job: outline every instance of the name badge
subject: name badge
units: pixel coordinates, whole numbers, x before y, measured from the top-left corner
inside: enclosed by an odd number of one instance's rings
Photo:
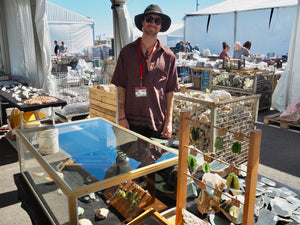
[[[145,87],[135,87],[135,96],[138,97],[146,97],[147,95],[147,88]]]

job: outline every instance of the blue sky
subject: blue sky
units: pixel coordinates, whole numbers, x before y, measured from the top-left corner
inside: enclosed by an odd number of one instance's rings
[[[106,36],[111,36],[113,33],[113,22],[111,6],[111,0],[47,0],[50,2],[90,18],[95,21],[95,35],[97,40],[100,35],[102,40]],[[170,16],[172,20],[172,23],[182,23],[184,16],[188,13],[192,13],[196,11],[196,4],[197,0],[127,0],[126,4],[132,21],[134,20],[134,16],[143,12],[148,5],[152,4],[156,4],[160,6],[164,14],[166,14]],[[209,6],[225,1],[223,0],[198,0],[198,10],[209,7]]]

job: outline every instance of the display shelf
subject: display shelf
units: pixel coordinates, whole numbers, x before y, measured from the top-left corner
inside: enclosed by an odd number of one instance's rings
[[[176,210],[176,224],[182,224],[183,220],[182,212],[186,207],[187,179],[187,175],[198,181],[201,188],[205,190],[207,186],[213,190],[214,190],[213,195],[218,196],[217,198],[221,198],[221,195],[225,195],[225,193],[219,191],[214,187],[200,181],[196,178],[192,176],[188,175],[188,165],[187,160],[190,150],[188,138],[190,135],[190,117],[191,115],[189,111],[181,113],[180,121],[182,125],[180,128],[180,141],[179,154],[178,177],[177,183],[178,189],[177,193]],[[261,133],[260,129],[255,131],[251,131],[250,134],[249,157],[247,163],[247,176],[246,183],[245,200],[243,206],[243,224],[249,225],[254,223],[254,211],[256,191],[256,187],[258,171],[260,149],[261,139]],[[241,202],[234,197],[235,196],[230,195],[229,197],[231,200],[231,204],[239,207]],[[226,163],[222,158],[220,161]]]
[[[273,90],[274,76],[274,71],[270,71],[242,70],[231,70],[231,72],[227,72],[214,70],[211,72],[210,83],[210,90],[219,90],[221,89],[229,91],[231,94],[237,96],[253,94],[260,94],[261,98],[259,108],[260,110],[267,109],[271,107],[272,94]]]
[[[60,124],[55,127],[59,130],[58,139],[59,149],[51,154],[41,154],[42,144],[39,138],[39,133],[46,130],[53,129],[53,126],[45,126],[37,128],[17,131],[17,145],[19,153],[20,169],[22,175],[35,194],[42,208],[47,212],[49,219],[55,224],[78,224],[78,210],[77,206],[83,207],[86,211],[85,216],[89,216],[89,219],[94,220],[94,214],[100,207],[97,200],[92,203],[84,203],[83,199],[88,195],[95,193],[97,195],[108,188],[127,181],[133,180],[177,164],[178,160],[177,151],[160,144],[108,121],[108,120],[96,118],[92,119]],[[107,224],[107,221],[97,221],[93,224]],[[51,143],[53,139],[46,139]]]

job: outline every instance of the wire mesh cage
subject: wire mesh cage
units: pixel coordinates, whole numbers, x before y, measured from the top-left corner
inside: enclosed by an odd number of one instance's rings
[[[55,81],[55,96],[66,101],[68,105],[61,109],[56,109],[56,113],[59,115],[68,116],[75,116],[83,114],[89,114],[89,92],[88,88],[91,86],[105,83],[105,76],[97,74],[91,74],[85,73],[81,71],[72,71],[72,73],[54,73]]]
[[[259,95],[252,95],[240,97],[233,97],[227,100],[222,100],[214,102],[196,98],[187,94],[175,94],[174,101],[173,128],[173,135],[175,139],[179,139],[179,133],[180,123],[179,119],[181,110],[182,111],[190,110],[191,114],[190,120],[191,126],[190,144],[194,146],[202,152],[209,153],[216,157],[221,157],[226,161],[239,165],[247,161],[248,157],[249,139],[250,131],[254,130],[256,125],[259,99]],[[240,149],[238,154],[233,153],[233,145],[238,142]],[[216,148],[216,141],[222,144],[222,148]]]

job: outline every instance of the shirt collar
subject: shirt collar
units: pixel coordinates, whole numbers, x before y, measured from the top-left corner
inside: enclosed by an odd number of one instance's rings
[[[161,49],[166,52],[166,47],[165,46],[161,44],[161,43],[157,38],[158,43],[156,47],[156,50],[161,50]],[[134,40],[134,45],[138,48],[139,48],[140,40],[141,42],[141,37],[139,37],[135,42]]]

